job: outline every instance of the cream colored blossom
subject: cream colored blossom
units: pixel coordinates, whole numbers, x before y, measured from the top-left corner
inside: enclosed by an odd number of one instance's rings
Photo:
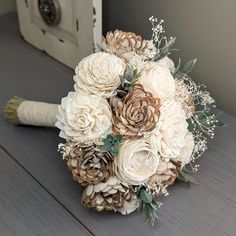
[[[152,93],[154,97],[160,98],[161,99],[161,103],[169,99],[170,99],[174,98],[175,94],[175,83],[174,79],[169,70],[166,66],[159,65],[156,63],[150,63],[150,65],[145,69],[143,71],[137,82],[138,83],[142,84],[145,90]]]
[[[160,108],[160,116],[158,124],[156,128],[152,133],[151,139],[151,143],[156,145],[157,150],[159,151],[161,155],[167,159],[172,158],[170,159],[176,158],[180,155],[181,151],[186,144],[185,138],[188,132],[188,124],[186,120],[186,116],[184,112],[180,103],[174,100],[170,100],[172,101],[167,101],[163,103],[163,104]]]
[[[164,57],[156,62],[158,66],[159,65],[160,65],[168,68],[172,74],[175,70],[175,66],[173,60],[172,60],[167,56]]]
[[[104,136],[111,131],[112,119],[109,103],[104,99],[98,96],[92,95],[88,95],[81,91],[79,92],[70,92],[67,97],[63,98],[60,106],[59,107],[59,113],[57,117],[58,121],[57,120],[56,126],[61,130],[60,135],[62,138],[80,143],[85,142],[94,141],[102,136]]]
[[[122,143],[119,154],[115,159],[114,167],[116,175],[122,180],[127,183],[133,185],[140,185],[146,182],[156,171],[159,164],[159,157],[155,151],[153,150],[145,139],[141,139],[137,140],[127,140]]]
[[[178,155],[177,159],[181,164],[182,167],[189,163],[191,161],[191,157],[193,152],[194,146],[194,138],[192,134],[192,133],[189,132],[186,136],[185,139],[185,145],[182,149],[179,156]]]
[[[124,72],[126,65],[123,60],[111,54],[103,52],[98,52],[100,53],[95,53],[83,59],[78,65],[75,70],[75,77],[74,75],[75,87],[75,91],[82,90],[88,94],[91,94],[101,96],[107,98],[113,95],[116,88],[118,88],[121,82],[119,77],[122,76]]]

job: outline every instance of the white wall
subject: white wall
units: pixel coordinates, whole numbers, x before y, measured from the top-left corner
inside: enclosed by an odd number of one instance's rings
[[[16,10],[16,4],[15,0],[0,0],[0,15],[8,13]]]

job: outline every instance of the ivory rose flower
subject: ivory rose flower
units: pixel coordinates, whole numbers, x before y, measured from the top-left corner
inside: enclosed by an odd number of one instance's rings
[[[174,100],[170,100],[172,101],[167,101],[163,103],[163,104],[160,108],[160,116],[158,124],[156,129],[152,133],[151,139],[151,143],[156,145],[156,147],[160,154],[167,159],[176,158],[180,155],[183,148],[186,144],[186,140],[185,138],[188,132],[188,124],[186,120],[186,116],[184,111],[180,103]]]
[[[159,164],[159,157],[156,152],[152,149],[145,139],[140,139],[136,140],[127,140],[122,143],[118,157],[115,158],[114,167],[115,172],[118,177],[125,182],[131,185],[139,185],[143,184],[148,181],[148,180],[156,171]]]
[[[92,54],[81,61],[78,65],[75,70],[75,77],[74,75],[75,87],[75,91],[82,90],[88,94],[97,95],[102,97],[107,98],[113,95],[116,88],[118,88],[121,82],[120,80],[120,76],[123,75],[126,65],[123,60],[114,55],[108,53],[102,52]]]
[[[142,84],[145,90],[152,93],[154,97],[159,98],[161,99],[161,103],[166,100],[174,98],[175,94],[175,81],[169,70],[166,66],[160,65],[156,63],[152,63],[145,69],[144,69],[139,78],[137,82],[138,83]]]
[[[181,164],[182,167],[189,163],[191,161],[191,157],[193,152],[194,146],[194,139],[192,133],[189,132],[186,136],[185,139],[185,145],[182,149],[179,156],[178,155],[177,160],[182,163]]]
[[[93,141],[105,135],[111,131],[112,122],[111,121],[112,118],[109,104],[105,99],[95,95],[88,95],[81,91],[79,92],[70,92],[67,97],[63,98],[60,106],[59,107],[59,113],[57,117],[58,121],[57,120],[56,126],[61,130],[60,135],[62,138],[80,143],[85,142]]]

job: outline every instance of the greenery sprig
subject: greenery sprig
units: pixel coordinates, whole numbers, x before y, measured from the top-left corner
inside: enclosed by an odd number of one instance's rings
[[[215,130],[216,128],[224,125],[224,123],[219,121],[216,116],[217,115],[212,114],[209,112],[201,111],[197,111],[194,116],[194,119],[189,119],[187,120],[188,124],[188,130],[193,133],[203,132],[206,130]]]
[[[137,71],[137,69],[135,69],[129,65],[127,65],[123,75],[120,77],[121,81],[121,83],[117,90],[117,95],[121,98],[125,96],[128,92],[131,85],[132,86],[136,80],[138,78],[139,74]]]
[[[146,187],[140,187],[136,193],[139,200],[140,198],[140,205],[139,210],[142,212],[144,212],[146,220],[149,224],[153,226],[155,224],[155,220],[158,219],[157,211],[160,206],[160,203],[156,202],[152,194],[148,193],[145,188]]]
[[[190,61],[183,65],[181,65],[181,60],[179,60],[178,66],[176,68],[173,74],[175,79],[178,79],[183,78],[191,73],[197,62],[197,59],[192,59],[194,60],[190,60]]]
[[[180,172],[178,176],[177,175],[178,180],[179,180],[188,184],[189,186],[192,182],[192,184],[199,184],[199,182],[195,179],[190,171],[185,168],[183,168]]]
[[[112,154],[114,156],[118,156],[120,147],[120,144],[123,138],[122,135],[114,135],[110,134],[108,135],[102,140],[103,142],[103,144],[100,149],[103,152],[108,152]]]
[[[166,42],[162,47],[158,49],[156,55],[150,60],[152,61],[156,61],[161,59],[165,57],[166,56],[170,55],[172,50],[173,50],[173,47],[176,40],[176,37],[173,37],[168,40]]]

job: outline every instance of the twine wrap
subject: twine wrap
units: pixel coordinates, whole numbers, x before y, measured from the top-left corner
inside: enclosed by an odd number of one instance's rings
[[[4,112],[6,120],[11,123],[17,125],[22,124],[27,125],[40,126],[55,127],[55,124],[57,120],[56,116],[58,112],[58,106],[57,104],[53,104],[41,102],[30,101],[22,99],[23,98],[13,97],[7,104]]]

